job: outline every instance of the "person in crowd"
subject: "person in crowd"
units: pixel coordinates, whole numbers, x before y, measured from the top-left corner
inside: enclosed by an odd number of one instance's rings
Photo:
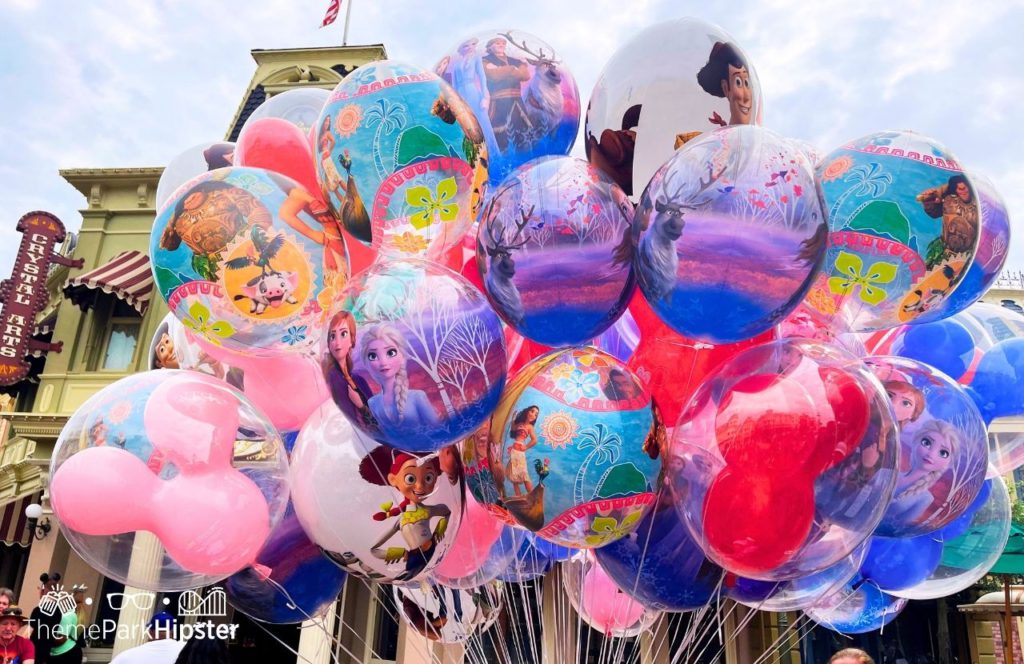
[[[864,651],[856,648],[847,648],[837,652],[829,659],[828,664],[875,664],[874,660]]]
[[[203,638],[193,637],[187,642],[175,661],[175,664],[230,664],[230,658],[227,645],[223,640],[214,638]]]
[[[147,636],[149,640],[143,644],[125,651],[113,659],[111,664],[174,664],[183,650],[186,644],[175,638],[176,628],[176,619],[171,614],[164,612],[159,612],[152,617],[147,626]]]
[[[18,630],[25,625],[25,619],[22,611],[18,606],[10,605],[0,611],[0,664],[36,664],[34,644],[28,639],[18,635]]]

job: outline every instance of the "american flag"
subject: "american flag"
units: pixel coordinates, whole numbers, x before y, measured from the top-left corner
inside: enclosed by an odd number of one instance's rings
[[[331,0],[322,23],[321,27],[325,27],[333,23],[337,18],[340,12],[341,0]]]

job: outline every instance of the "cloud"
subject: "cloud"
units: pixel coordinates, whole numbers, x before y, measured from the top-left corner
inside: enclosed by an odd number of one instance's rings
[[[0,224],[7,230],[24,211],[51,209],[73,229],[79,225],[83,197],[60,178],[56,170],[65,167],[161,166],[190,145],[222,138],[253,73],[252,49],[335,45],[341,43],[345,8],[336,25],[318,29],[327,0],[254,0],[245,3],[188,1],[141,3],[128,11],[115,0],[97,0],[87,3],[41,3],[30,0],[0,0],[0,24],[5,25],[5,40],[0,45],[0,84],[5,94],[0,109],[0,195],[6,213]],[[1015,217],[1024,214],[1024,171],[1017,165],[1018,101],[1024,94],[1018,27],[1024,23],[1024,5],[1003,2],[809,3],[800,0],[744,1],[700,7],[699,14],[732,34],[749,55],[763,82],[768,127],[829,149],[848,139],[887,128],[913,128],[946,143],[965,164],[988,174],[1004,194]],[[619,46],[645,26],[682,15],[677,1],[649,0],[627,3],[616,0],[578,1],[522,0],[517,3],[483,3],[458,0],[426,6],[415,0],[345,0],[353,2],[349,44],[384,42],[391,56],[430,67],[465,36],[497,27],[512,27],[534,33],[550,43],[575,75],[584,107],[602,67]],[[12,242],[0,245],[0,274],[6,274],[14,258]],[[1024,239],[1013,242],[1013,262],[1024,268]]]

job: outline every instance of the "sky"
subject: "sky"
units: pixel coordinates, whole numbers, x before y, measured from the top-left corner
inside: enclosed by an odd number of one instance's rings
[[[1024,217],[1024,162],[1020,158],[1022,113],[1018,106],[1024,99],[1024,0],[918,1],[737,0],[727,3],[660,0],[519,0],[512,2],[344,0],[340,19],[330,28],[318,28],[330,0],[149,0],[126,3],[118,1],[0,0],[0,277],[8,276],[20,237],[13,229],[19,216],[38,208],[56,213],[72,231],[78,229],[86,199],[59,176],[58,168],[162,166],[191,145],[223,138],[255,69],[250,50],[340,45],[347,2],[352,2],[349,44],[384,43],[391,58],[430,67],[464,37],[489,29],[512,28],[533,33],[551,44],[576,78],[584,108],[605,61],[629,38],[649,24],[691,15],[719,25],[741,45],[759,74],[765,101],[764,126],[829,150],[850,139],[886,129],[913,129],[944,143],[966,168],[987,174],[1005,198],[1012,218]],[[1009,268],[1024,269],[1024,232],[1012,240]]]

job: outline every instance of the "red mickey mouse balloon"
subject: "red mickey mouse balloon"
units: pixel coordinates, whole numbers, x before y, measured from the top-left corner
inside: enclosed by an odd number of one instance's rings
[[[896,425],[884,391],[863,362],[845,351],[807,340],[783,339],[742,351],[706,378],[684,410],[665,461],[666,478],[684,522],[710,559],[740,576],[779,582],[808,575],[847,557],[879,524],[893,490],[897,457],[895,449]]]

